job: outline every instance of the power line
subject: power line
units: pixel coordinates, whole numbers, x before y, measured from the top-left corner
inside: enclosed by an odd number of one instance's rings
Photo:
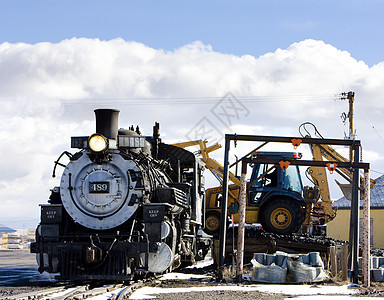
[[[370,169],[371,172],[377,173],[383,175],[384,175],[384,173],[382,172]]]
[[[359,106],[359,107],[370,124],[372,128],[378,136],[380,140],[384,143],[384,139],[383,138],[377,130],[371,120],[366,113],[362,106]]]
[[[251,103],[255,102],[259,103],[266,102],[270,103],[275,102],[288,102],[311,101],[332,101],[335,95],[331,94],[305,95],[297,95],[255,96],[254,95],[244,96],[234,96],[234,98],[223,96],[225,97],[134,97],[114,98],[115,97],[108,98],[98,98],[94,97],[86,98],[64,98],[60,99],[58,98],[46,99],[49,101],[58,101],[67,104],[90,104],[102,102],[111,102],[136,105],[157,105],[180,104],[213,104],[222,101],[229,101],[233,98],[245,103]],[[26,98],[22,99],[0,98],[0,101],[35,101]]]

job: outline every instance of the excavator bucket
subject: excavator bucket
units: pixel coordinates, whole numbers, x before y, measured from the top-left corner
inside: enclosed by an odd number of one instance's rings
[[[336,180],[335,181],[341,190],[344,196],[347,200],[351,201],[352,197],[352,184],[342,184]]]
[[[335,179],[336,184],[337,183],[341,190],[344,196],[347,200],[351,201],[352,197],[352,184],[342,184]],[[363,200],[364,198],[364,190],[361,190],[360,188],[360,200]]]

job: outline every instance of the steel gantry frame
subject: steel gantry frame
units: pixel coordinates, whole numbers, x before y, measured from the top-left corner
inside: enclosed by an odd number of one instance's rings
[[[349,168],[353,170],[352,198],[350,220],[349,251],[351,254],[350,267],[352,271],[352,282],[358,283],[358,257],[359,225],[359,170],[364,169],[364,177],[368,182],[363,186],[368,187],[368,192],[365,192],[364,211],[364,218],[368,218],[368,221],[364,219],[363,226],[364,237],[363,242],[363,270],[364,282],[366,286],[370,286],[369,268],[369,251],[370,247],[369,234],[369,211],[370,201],[369,196],[369,163],[359,162],[360,158],[360,150],[361,144],[359,140],[329,139],[325,139],[304,137],[289,137],[267,136],[225,134],[224,162],[223,191],[222,209],[221,213],[223,221],[227,219],[229,166],[230,141],[234,141],[236,143],[240,141],[255,142],[271,143],[293,143],[293,140],[301,140],[301,144],[328,145],[345,146],[350,147],[353,154],[353,161],[347,162],[334,161],[304,160],[289,160],[291,165],[304,166],[326,167],[328,163],[335,164],[340,168]],[[243,182],[240,188],[240,196],[245,203],[246,194],[244,181],[246,177],[246,166],[250,163],[269,163],[278,164],[279,160],[275,159],[255,158],[244,157],[236,163],[242,161],[242,174],[241,178]],[[224,266],[225,256],[226,230],[226,222],[221,222],[220,229],[219,266],[218,267],[221,272]],[[240,268],[242,268],[242,263],[243,253],[238,253],[240,256]],[[239,225],[239,239],[245,234],[240,231],[240,222]],[[240,209],[240,217],[245,213]]]

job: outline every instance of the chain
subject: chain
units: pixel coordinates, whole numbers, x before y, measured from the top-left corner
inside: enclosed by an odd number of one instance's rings
[[[363,152],[362,147],[362,145],[360,145],[360,162],[364,161],[363,160],[363,155],[362,150]]]

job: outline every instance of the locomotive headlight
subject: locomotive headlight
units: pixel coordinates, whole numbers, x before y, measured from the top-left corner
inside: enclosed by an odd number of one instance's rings
[[[101,152],[106,150],[108,146],[108,144],[107,139],[103,136],[99,134],[96,133],[96,134],[91,135],[89,139],[89,147],[95,152]]]

